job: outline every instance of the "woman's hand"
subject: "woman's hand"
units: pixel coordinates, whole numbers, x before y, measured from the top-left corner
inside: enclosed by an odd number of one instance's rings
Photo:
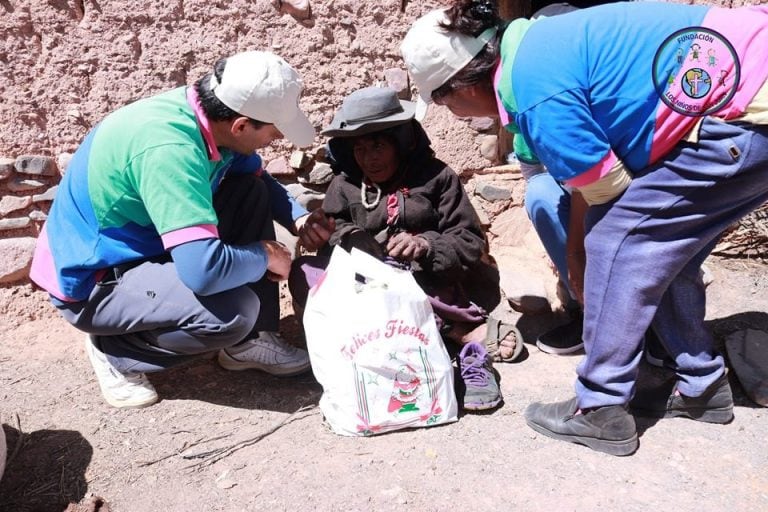
[[[327,216],[322,208],[319,208],[306,215],[296,220],[296,228],[301,245],[309,251],[316,251],[326,243],[335,230],[335,220],[331,217]]]
[[[427,239],[421,236],[404,232],[400,232],[393,236],[388,240],[386,248],[389,256],[402,261],[415,261],[420,259],[426,255],[429,250],[430,245]]]

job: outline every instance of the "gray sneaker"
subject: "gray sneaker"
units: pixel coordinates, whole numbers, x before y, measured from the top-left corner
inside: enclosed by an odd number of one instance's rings
[[[494,408],[500,404],[502,397],[499,386],[494,374],[491,359],[483,345],[475,342],[470,342],[463,347],[460,353],[458,362],[461,376],[465,389],[463,400],[463,410],[486,410]]]
[[[236,370],[257,369],[276,376],[292,376],[307,372],[311,367],[308,352],[287,343],[279,333],[263,331],[256,337],[229,348],[219,351],[218,361],[221,366],[229,370]]]
[[[103,396],[110,405],[119,408],[139,408],[151,405],[158,401],[158,395],[155,389],[143,373],[127,374],[121,373],[110,364],[105,354],[98,349],[96,345],[97,341],[95,336],[87,335],[85,342],[85,349],[96,375]]]

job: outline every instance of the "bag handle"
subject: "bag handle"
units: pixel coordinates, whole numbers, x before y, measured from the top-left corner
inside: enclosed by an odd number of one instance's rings
[[[376,258],[365,252],[353,247],[350,253],[351,259],[351,265],[355,272],[368,280],[372,279],[374,280],[386,282],[396,278],[397,274],[397,270]]]

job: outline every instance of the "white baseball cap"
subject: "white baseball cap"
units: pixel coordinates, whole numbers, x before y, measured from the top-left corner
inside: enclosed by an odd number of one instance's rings
[[[448,21],[446,17],[446,9],[439,9],[430,12],[414,22],[401,44],[400,50],[408,70],[419,91],[416,114],[416,119],[423,119],[427,106],[431,101],[432,92],[444,84],[471,61],[496,34],[497,28],[491,26],[476,37],[445,30],[440,24]]]
[[[284,59],[270,52],[250,51],[236,54],[227,58],[220,82],[216,79],[215,74],[211,74],[210,87],[215,96],[229,108],[242,115],[252,119],[275,125],[286,138],[298,147],[310,146],[315,136],[314,127],[299,107],[298,102],[303,89],[303,83],[299,74]]]

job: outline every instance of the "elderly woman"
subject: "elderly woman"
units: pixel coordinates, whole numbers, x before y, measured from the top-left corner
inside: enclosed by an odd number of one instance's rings
[[[530,165],[542,163],[550,174],[574,188],[568,239],[572,287],[584,304],[583,338],[586,355],[577,370],[576,397],[553,404],[531,404],[525,414],[528,425],[544,435],[615,455],[631,455],[638,446],[637,428],[628,406],[639,416],[682,417],[713,423],[728,423],[733,417],[733,400],[723,361],[705,324],[705,290],[698,269],[726,227],[768,200],[768,69],[765,65],[768,7],[752,6],[736,9],[656,3],[617,3],[537,20],[517,19],[508,24],[500,19],[492,0],[455,0],[451,8],[433,11],[416,21],[401,45],[402,54],[423,102],[435,101],[461,116],[498,115],[515,134],[517,158]],[[634,396],[645,332],[651,324],[669,356],[673,359],[677,378],[667,387]],[[707,54],[718,56],[715,62],[704,60]]]
[[[336,229],[329,241],[330,246],[357,247],[392,264],[411,269],[417,281],[430,297],[444,335],[464,346],[460,358],[460,367],[470,353],[485,361],[486,346],[495,360],[510,361],[518,358],[522,349],[522,340],[518,330],[486,314],[499,304],[500,296],[497,271],[488,261],[486,242],[477,216],[456,173],[443,162],[435,158],[426,134],[414,117],[415,103],[399,100],[392,89],[371,87],[356,91],[347,97],[330,125],[322,133],[331,137],[329,147],[336,176],[329,186],[323,205],[324,212],[335,220]],[[322,249],[320,257],[299,259],[295,264],[305,272],[291,272],[295,276],[309,276],[312,268],[323,267]],[[306,299],[307,283],[295,278],[289,283],[295,300],[302,305]],[[465,408],[476,409],[489,408],[499,403],[500,395],[473,402],[465,397]]]

